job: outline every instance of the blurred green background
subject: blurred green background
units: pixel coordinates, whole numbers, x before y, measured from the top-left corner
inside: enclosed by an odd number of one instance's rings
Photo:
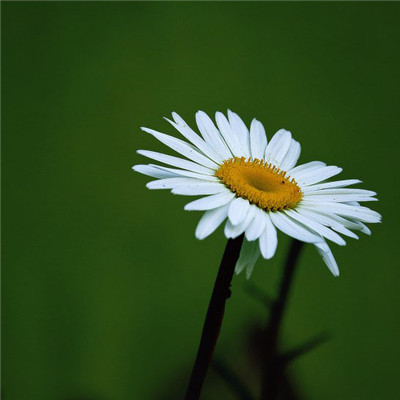
[[[138,127],[147,126],[172,134],[173,130],[162,118],[175,110],[192,125],[198,108],[210,113],[231,108],[249,123],[254,116],[263,122],[269,135],[281,128],[289,129],[302,144],[301,162],[319,159],[345,168],[341,178],[362,178],[364,188],[376,190],[381,201],[370,205],[383,214],[384,224],[372,226],[373,236],[349,241],[345,248],[332,245],[341,270],[341,278],[334,279],[311,246],[306,248],[298,270],[284,326],[284,346],[287,350],[323,330],[332,333],[332,340],[293,363],[290,370],[304,399],[393,399],[399,397],[399,316],[398,213],[399,188],[398,179],[399,135],[400,3],[274,3],[2,2],[3,244],[3,395],[5,400],[82,399],[114,400],[182,398],[195,354],[205,313],[225,240],[221,230],[201,243],[193,235],[200,213],[183,211],[183,205],[190,199],[145,189],[146,177],[132,172],[131,165],[147,162],[134,152],[138,149],[166,150]],[[246,352],[250,328],[266,321],[265,309],[245,292],[245,276],[234,278],[233,290],[216,353],[237,370],[257,393],[258,377]],[[272,261],[259,261],[251,280],[273,295],[276,289],[289,241],[281,235],[278,253]],[[227,387],[211,373],[206,383],[205,399],[233,399]]]

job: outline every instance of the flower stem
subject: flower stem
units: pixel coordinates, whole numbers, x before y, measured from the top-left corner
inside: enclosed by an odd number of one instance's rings
[[[261,398],[263,400],[273,400],[277,399],[282,373],[282,367],[279,358],[278,349],[280,328],[288,298],[289,292],[294,275],[296,265],[304,243],[294,239],[291,244],[286,261],[277,299],[273,304],[271,310],[268,324],[266,330],[266,335],[264,347],[264,363]]]
[[[241,247],[243,239],[242,235],[235,239],[229,239],[225,248],[216,280],[214,286],[203,328],[202,334],[196,358],[187,390],[185,400],[198,400],[200,396],[201,391],[220,331],[224,314],[226,300],[231,296],[230,286],[236,263],[239,257]]]

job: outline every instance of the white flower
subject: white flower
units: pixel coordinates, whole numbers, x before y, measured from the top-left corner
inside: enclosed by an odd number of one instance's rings
[[[246,233],[236,268],[238,274],[247,267],[246,274],[249,278],[260,253],[265,260],[273,257],[277,247],[277,229],[294,238],[314,245],[333,274],[339,276],[337,264],[325,239],[344,246],[346,242],[339,234],[354,238],[359,238],[350,229],[368,234],[372,233],[363,223],[376,223],[381,221],[381,214],[359,205],[364,201],[376,201],[375,192],[347,187],[362,181],[354,179],[326,182],[330,178],[340,173],[342,169],[336,166],[328,166],[323,162],[315,161],[295,166],[300,155],[300,144],[293,139],[290,132],[281,128],[268,143],[263,125],[254,118],[249,130],[237,114],[228,110],[228,119],[221,112],[216,112],[216,125],[203,111],[196,113],[196,120],[201,136],[192,130],[178,114],[172,113],[173,120],[166,119],[185,137],[186,141],[146,128],[141,128],[185,158],[177,157],[140,149],[139,154],[175,168],[152,164],[134,166],[133,170],[158,179],[147,183],[148,189],[170,189],[175,194],[202,197],[185,205],[185,210],[205,211],[198,224],[195,234],[198,239],[203,239],[211,234],[227,219],[224,230],[226,238],[234,238]]]

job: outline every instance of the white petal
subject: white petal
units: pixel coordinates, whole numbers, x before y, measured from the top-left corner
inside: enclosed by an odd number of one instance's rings
[[[277,246],[278,242],[276,229],[270,218],[269,214],[265,213],[266,228],[263,232],[259,240],[259,242],[261,253],[264,258],[269,259],[273,257],[276,251]]]
[[[357,202],[353,201],[351,202],[346,202],[346,204],[358,207],[359,206],[361,205]]]
[[[353,206],[346,204],[337,203],[329,202],[312,202],[302,201],[301,204],[309,207],[316,210],[320,210],[326,213],[332,213],[337,214],[341,216],[348,217],[363,222],[376,223],[381,221],[381,218],[380,214],[366,207],[358,206]]]
[[[343,202],[341,203],[352,201],[359,201],[363,202],[372,201],[378,201],[378,199],[373,197],[364,195],[356,194],[331,194],[316,193],[314,194],[308,194],[304,195],[303,199],[309,201],[313,201],[320,202],[318,201],[331,202]]]
[[[228,215],[229,219],[233,225],[236,225],[242,222],[245,218],[249,210],[250,205],[249,201],[239,197],[234,200],[231,203],[228,211]]]
[[[202,111],[198,111],[196,114],[196,121],[199,129],[205,141],[225,160],[226,160],[232,157],[232,155],[229,149],[226,144],[223,140],[220,133],[208,115]]]
[[[256,206],[251,205],[248,210],[247,214],[244,220],[240,223],[236,225],[233,225],[229,219],[227,221],[224,232],[226,237],[229,238],[235,238],[242,234],[247,229],[251,222],[254,217],[255,213]]]
[[[245,150],[242,146],[241,142],[238,137],[237,133],[234,131],[223,113],[219,112],[216,112],[215,116],[218,128],[220,131],[225,141],[229,147],[233,155],[238,157],[247,156]]]
[[[330,195],[351,194],[357,194],[365,196],[372,196],[376,195],[376,192],[371,191],[362,189],[350,188],[329,188],[331,189],[326,189],[310,190],[306,191],[307,195]],[[309,188],[311,187],[307,187],[307,189]]]
[[[247,127],[238,114],[235,113],[228,109],[228,116],[229,122],[234,132],[236,132],[238,138],[245,152],[242,156],[251,157],[250,146],[250,136],[249,131]]]
[[[366,225],[361,222],[357,222],[357,224],[361,227],[360,231],[365,234],[370,235],[371,235],[371,231]]]
[[[301,148],[300,143],[292,139],[289,149],[286,154],[281,164],[280,169],[286,171],[293,168],[296,164],[300,156],[301,150]]]
[[[225,219],[227,215],[229,204],[210,210],[206,211],[201,218],[197,226],[195,233],[196,238],[201,240],[205,238],[214,232],[221,224]]]
[[[264,156],[267,143],[267,139],[264,127],[263,127],[262,123],[255,119],[253,119],[250,129],[250,137],[251,155],[253,159],[257,159],[261,160]]]
[[[335,221],[340,224],[347,228],[355,230],[359,230],[361,229],[359,225],[358,226],[358,221],[354,222],[337,215],[336,214],[329,211],[326,211],[322,209],[317,209],[313,206],[307,205],[308,204],[299,203],[301,204],[297,206],[297,209],[306,210],[308,210],[316,214],[318,214]]]
[[[222,163],[223,161],[222,157],[217,154],[210,145],[203,140],[198,134],[191,129],[188,125],[177,113],[173,112],[172,115],[175,121],[174,122],[166,118],[165,119],[170,123],[188,140],[209,158],[214,161],[218,164]]]
[[[207,157],[202,154],[193,146],[181,140],[176,138],[156,131],[148,128],[142,127],[142,130],[149,133],[156,138],[161,142],[175,151],[191,160],[208,167],[213,169],[218,168],[218,165]]]
[[[184,185],[194,185],[204,183],[210,184],[210,181],[193,178],[179,177],[174,177],[172,178],[168,178],[151,181],[146,184],[146,187],[150,189],[172,189]],[[218,185],[218,182],[212,183]]]
[[[298,173],[295,179],[297,183],[302,186],[306,186],[323,181],[329,178],[338,174],[343,170],[341,168],[334,166],[328,166],[320,168],[314,169],[310,171]]]
[[[218,178],[214,176],[201,174],[194,172],[178,169],[160,166],[159,165],[149,164],[149,166],[156,168],[156,169],[174,174],[173,176],[182,176],[200,179],[209,181],[214,182],[219,182]]]
[[[358,239],[358,236],[348,229],[342,224],[334,217],[315,212],[304,207],[298,206],[296,209],[296,211],[307,217],[312,219],[326,226],[328,226],[334,230],[342,234],[353,238]]]
[[[249,279],[251,276],[254,269],[256,263],[259,257],[260,253],[259,247],[256,244],[254,250],[253,255],[249,261],[246,270],[246,279]]]
[[[282,129],[276,132],[267,146],[265,153],[265,160],[270,163],[271,163],[279,168],[291,144],[292,136],[290,132]]]
[[[320,184],[307,186],[307,187],[303,189],[304,194],[305,193],[322,190],[323,189],[335,188],[339,188],[349,186],[354,184],[361,183],[361,181],[357,179],[350,179],[348,180],[342,180],[330,182],[328,182]]]
[[[205,197],[191,202],[185,205],[184,209],[189,211],[196,210],[208,210],[217,208],[229,203],[236,195],[228,190],[221,193]]]
[[[314,169],[320,168],[324,166],[326,166],[326,164],[320,161],[314,161],[299,165],[294,168],[289,170],[288,173],[290,176],[295,178],[296,179],[297,174],[302,173],[304,173],[310,171]]]
[[[220,193],[225,192],[226,188],[223,184],[214,182],[197,182],[199,183],[188,184],[175,187],[171,190],[173,194],[182,195],[196,196],[201,195],[208,195]]]
[[[255,215],[252,221],[247,229],[245,233],[246,239],[249,241],[254,241],[258,239],[261,235],[265,229],[266,225],[266,220],[265,216],[266,214],[262,209],[258,208],[257,208],[255,212]]]
[[[175,177],[178,175],[174,173],[169,171],[164,171],[157,168],[153,166],[147,165],[136,165],[131,168],[135,171],[143,174],[149,176],[162,179],[165,178],[170,178]]]
[[[346,243],[338,234],[334,232],[330,229],[323,225],[305,216],[305,215],[293,210],[286,210],[285,213],[302,224],[310,228],[317,233],[322,236],[340,245],[345,245]]]
[[[336,261],[333,256],[332,252],[326,242],[325,241],[323,242],[315,243],[315,247],[334,276],[339,276],[339,270]]]
[[[285,214],[281,212],[270,212],[269,215],[274,225],[280,230],[284,233],[298,240],[310,243],[318,242],[322,240],[322,238],[300,224],[295,222]]]
[[[250,262],[247,267],[246,272],[246,279],[249,279],[251,276],[254,269],[255,264],[259,256],[259,250],[257,245],[255,252],[255,254],[252,260],[254,260],[255,261]]]
[[[242,272],[247,267],[246,274],[246,278],[249,278],[253,270],[255,264],[260,254],[257,242],[249,242],[244,240],[241,248],[240,255],[235,267],[235,273],[238,274]]]
[[[153,159],[172,166],[184,169],[202,174],[210,175],[214,175],[215,171],[211,169],[190,161],[157,152],[144,150],[138,150],[137,153],[149,158]]]

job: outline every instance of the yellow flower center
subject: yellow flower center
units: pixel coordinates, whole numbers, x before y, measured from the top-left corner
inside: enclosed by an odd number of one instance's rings
[[[295,207],[298,202],[302,199],[302,193],[300,188],[294,179],[286,176],[286,172],[281,170],[273,165],[257,159],[252,160],[248,159],[235,157],[225,161],[220,166],[215,174],[228,188],[238,196],[248,200],[251,203],[267,211],[279,211]]]

